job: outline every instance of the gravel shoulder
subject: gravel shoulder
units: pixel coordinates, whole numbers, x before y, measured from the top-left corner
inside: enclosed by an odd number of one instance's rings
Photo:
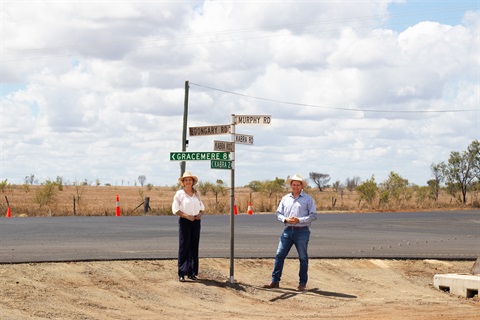
[[[176,260],[112,261],[51,263],[7,264],[0,265],[0,319],[8,320],[19,319],[174,319],[291,319],[292,315],[301,319],[418,319],[480,319],[480,300],[476,297],[467,300],[433,288],[433,278],[435,274],[453,273],[468,274],[473,266],[473,261],[341,259],[311,259],[307,292],[295,292],[298,279],[298,260],[287,259],[280,289],[262,289],[263,284],[268,283],[273,265],[273,259],[237,259],[234,267],[235,283],[231,284],[228,278],[230,267],[230,259],[200,259],[200,281],[179,283],[176,276]]]

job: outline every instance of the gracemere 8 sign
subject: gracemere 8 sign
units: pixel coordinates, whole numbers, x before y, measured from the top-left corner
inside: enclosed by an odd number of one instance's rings
[[[229,152],[170,152],[170,160],[173,161],[182,161],[215,160],[229,160]]]

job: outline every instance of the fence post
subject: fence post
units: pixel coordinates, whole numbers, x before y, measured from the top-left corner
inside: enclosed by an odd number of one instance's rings
[[[145,197],[144,206],[144,213],[148,213],[149,208],[151,210],[150,206],[149,205],[150,197]]]

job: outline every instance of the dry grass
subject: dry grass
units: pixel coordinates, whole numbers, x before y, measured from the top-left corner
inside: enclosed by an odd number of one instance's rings
[[[147,214],[148,215],[166,215],[171,214],[171,202],[177,189],[175,186],[169,187],[150,187],[130,186],[126,187],[110,186],[63,186],[63,191],[56,188],[50,202],[41,207],[36,200],[37,194],[44,186],[33,185],[29,186],[13,185],[5,189],[4,194],[8,199],[11,209],[12,216],[74,216],[74,198],[75,200],[75,215],[84,216],[110,216],[115,215],[116,205],[116,194],[120,199],[121,214],[131,216]],[[377,202],[371,205],[359,201],[359,195],[355,192],[346,190],[341,194],[329,189],[322,192],[312,188],[306,191],[315,198],[318,211],[333,212],[408,211],[467,209],[472,209],[471,205],[463,206],[444,192],[441,193],[439,201],[425,200],[418,202],[413,197],[409,202],[391,203],[381,205]],[[249,188],[236,188],[235,193],[236,204],[240,214],[246,214],[250,200],[254,213],[273,212],[284,193],[268,196],[262,193],[251,193]],[[227,190],[224,194],[216,197],[211,192],[202,197],[209,214],[224,214],[230,212],[230,191]],[[142,203],[145,197],[149,197],[151,210],[145,213]],[[7,205],[5,200],[0,204],[1,216],[7,212]]]

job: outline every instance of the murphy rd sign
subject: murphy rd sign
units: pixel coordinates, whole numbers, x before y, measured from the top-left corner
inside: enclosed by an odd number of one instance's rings
[[[271,123],[271,115],[235,115],[234,117],[234,121],[235,125],[270,125]]]
[[[170,161],[191,161],[216,160],[229,160],[229,152],[170,152]]]

